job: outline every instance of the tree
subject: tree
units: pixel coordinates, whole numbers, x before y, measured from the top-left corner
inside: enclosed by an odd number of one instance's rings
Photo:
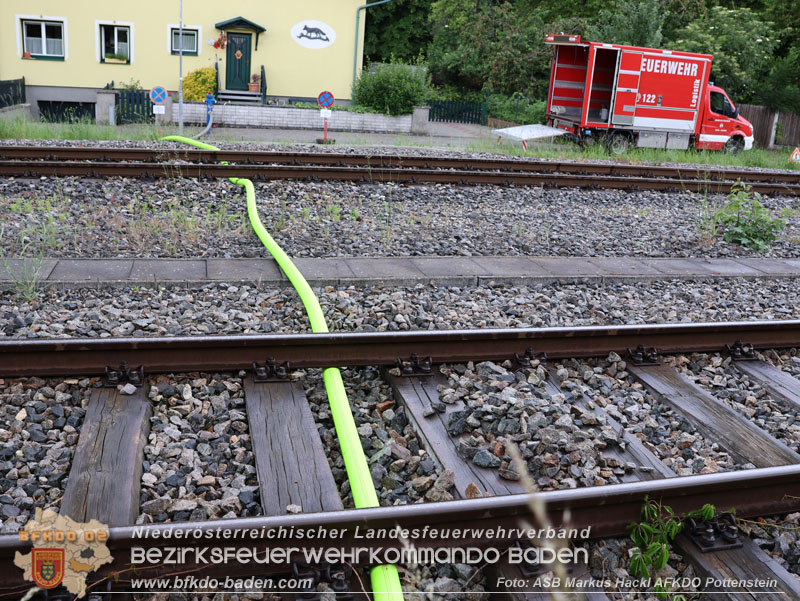
[[[409,62],[424,53],[432,38],[428,17],[431,8],[432,0],[393,0],[392,2],[366,9],[366,18],[364,52],[370,61],[390,62],[392,57]]]
[[[761,21],[753,11],[747,8],[729,9],[715,5],[700,19],[692,22],[677,33],[679,37],[674,44],[676,49],[713,55],[711,81],[724,88],[736,103],[757,101],[765,74],[769,72],[774,50],[779,41],[773,23]]]
[[[592,41],[656,48],[660,47],[662,40],[662,29],[668,12],[659,0],[618,0],[615,7],[601,11],[597,23],[589,27],[588,34]]]
[[[544,97],[549,80],[549,72],[552,49],[543,42],[547,33],[563,30],[581,34],[582,25],[574,19],[549,24],[544,18],[545,10],[526,11],[507,1],[487,6],[476,6],[473,0],[435,0],[432,8],[431,21],[433,29],[433,40],[429,48],[429,63],[434,79],[438,82],[472,90],[486,90],[509,95],[517,91],[532,97]]]
[[[760,103],[776,111],[783,112],[791,111],[800,113],[800,51],[793,48],[788,55],[776,62],[761,87]]]

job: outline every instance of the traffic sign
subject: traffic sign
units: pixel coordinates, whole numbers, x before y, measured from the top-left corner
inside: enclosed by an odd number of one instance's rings
[[[332,94],[328,91],[324,91],[319,94],[318,98],[318,102],[321,107],[326,108],[330,108],[334,103],[334,98]]]
[[[322,108],[324,109],[320,109],[320,116],[325,119],[329,118],[332,116],[332,112],[330,109],[326,109]]]
[[[167,91],[164,87],[160,86],[156,86],[151,89],[149,97],[154,104],[165,104],[167,96]]]

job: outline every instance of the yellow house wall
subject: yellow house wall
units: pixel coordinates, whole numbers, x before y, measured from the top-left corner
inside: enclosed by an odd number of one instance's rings
[[[24,76],[28,85],[101,88],[113,80],[116,85],[138,79],[144,89],[161,85],[172,91],[179,89],[179,57],[169,52],[168,24],[178,24],[179,0],[116,3],[87,0],[0,0],[0,79],[14,79]],[[225,88],[226,49],[214,49],[208,42],[221,34],[213,24],[241,16],[267,29],[258,36],[258,51],[254,50],[256,33],[252,32],[251,73],[259,73],[262,64],[265,68],[269,96],[315,97],[323,90],[330,90],[336,98],[348,99],[351,95],[355,35],[356,7],[365,2],[358,0],[268,2],[264,0],[183,0],[183,25],[200,27],[199,56],[183,56],[183,75],[195,69],[212,66],[219,59],[221,88]],[[20,22],[16,15],[51,18],[65,21],[65,61],[22,58],[22,34]],[[130,64],[101,63],[99,59],[99,21],[111,23],[116,20],[119,25],[130,24],[132,44]],[[336,40],[321,50],[305,48],[291,38],[291,27],[304,20],[322,21],[335,31]],[[361,69],[364,15],[362,11],[359,27],[359,48],[357,70]]]

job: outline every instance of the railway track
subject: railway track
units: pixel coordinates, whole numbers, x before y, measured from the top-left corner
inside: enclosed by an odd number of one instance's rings
[[[108,177],[245,177],[257,180],[285,179],[296,180],[329,180],[369,182],[440,183],[514,185],[534,185],[554,187],[589,187],[634,190],[690,191],[728,193],[736,181],[742,181],[761,194],[800,195],[800,178],[795,174],[786,172],[741,170],[713,167],[687,168],[569,161],[478,159],[323,153],[129,149],[0,146],[0,175],[26,177],[59,176]]]
[[[517,528],[523,518],[530,521],[528,492],[506,467],[484,467],[463,451],[470,440],[463,422],[465,399],[444,399],[450,383],[437,366],[483,362],[507,366],[491,377],[522,374],[548,399],[566,393],[574,430],[587,440],[599,440],[593,430],[602,428],[617,432],[602,451],[607,471],[604,486],[552,486],[540,494],[553,527],[590,528],[592,538],[624,535],[628,524],[638,519],[644,497],[658,498],[681,514],[711,502],[719,509],[735,508],[739,518],[788,513],[800,510],[800,454],[678,371],[666,356],[694,352],[726,352],[734,359],[733,366],[767,388],[770,397],[800,410],[800,380],[763,361],[751,351],[800,346],[800,321],[711,324],[466,331],[171,338],[28,340],[0,340],[0,378],[13,379],[25,376],[108,377],[112,386],[92,388],[59,510],[80,522],[95,518],[111,526],[109,543],[114,560],[89,576],[89,583],[113,581],[124,587],[134,577],[202,571],[203,575],[246,575],[286,571],[286,563],[219,565],[130,565],[130,547],[162,548],[175,543],[162,535],[168,531],[202,532],[187,545],[218,547],[298,548],[294,555],[321,543],[300,531],[323,527],[341,533],[331,544],[353,550],[364,543],[357,537],[367,529],[386,529],[369,543],[386,549],[402,549],[405,542],[390,532],[393,525],[426,532],[412,542],[421,549],[469,545],[509,547],[517,538],[467,536],[446,538],[430,534],[430,529]],[[140,510],[142,463],[150,425],[149,385],[157,373],[244,371],[243,383],[247,417],[264,516],[133,526]],[[393,407],[405,414],[420,443],[442,473],[449,469],[451,485],[434,498],[453,500],[345,511],[301,384],[285,375],[299,368],[380,365],[394,395]],[[624,381],[630,380],[695,429],[698,436],[719,446],[736,465],[751,468],[680,477],[658,457],[646,438],[628,433],[611,405],[569,384],[568,365],[577,358],[606,357],[612,352],[626,358]],[[714,578],[761,578],[776,582],[759,600],[800,598],[800,580],[773,561],[746,536],[739,548],[704,553],[682,534],[674,544],[699,575]],[[11,561],[16,551],[27,552],[30,545],[12,534],[0,536],[0,565],[4,566],[0,598],[14,598],[28,587]],[[496,444],[518,443],[530,467],[538,456],[564,456],[556,447],[525,455],[530,437],[503,420],[505,431],[489,442],[498,463],[508,459]],[[548,590],[528,587],[506,590],[514,599],[548,600]],[[243,533],[285,528],[287,536],[249,538]],[[735,600],[757,598],[721,589],[714,598]],[[519,565],[500,564],[502,574],[518,575]],[[222,536],[222,529],[242,533],[241,537]],[[390,446],[391,452],[402,458],[407,451]],[[119,391],[123,383],[131,384],[129,395]],[[292,504],[301,507],[301,513],[290,513]],[[491,410],[481,418],[491,424]],[[607,599],[602,591],[591,599]]]

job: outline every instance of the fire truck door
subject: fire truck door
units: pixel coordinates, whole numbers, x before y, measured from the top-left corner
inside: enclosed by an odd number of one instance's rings
[[[621,51],[619,56],[611,122],[616,125],[632,125],[634,120],[637,96],[639,87],[642,62],[642,52]]]
[[[732,119],[734,112],[733,106],[725,95],[711,89],[708,100],[708,107],[702,123],[698,148],[716,150],[721,149],[730,137],[735,125]]]

